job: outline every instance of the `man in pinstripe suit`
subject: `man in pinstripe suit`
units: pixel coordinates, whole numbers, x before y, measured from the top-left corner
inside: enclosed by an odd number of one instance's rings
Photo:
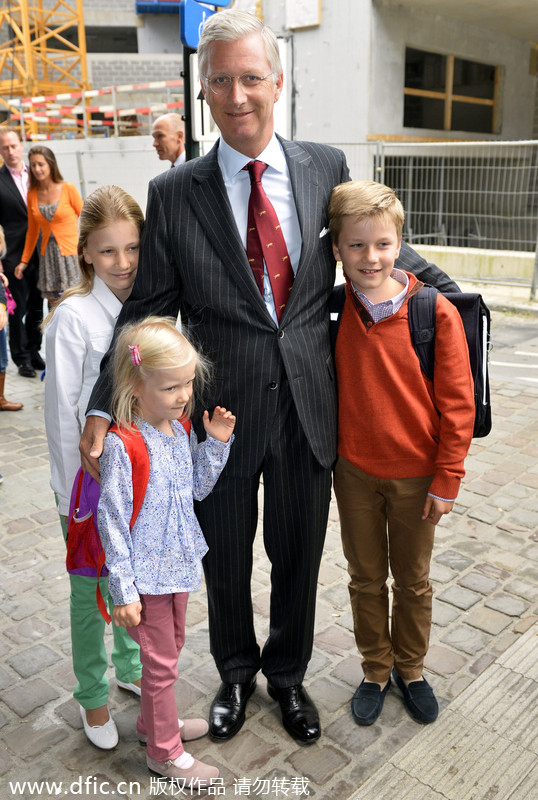
[[[350,178],[343,152],[320,144],[285,141],[273,134],[273,107],[280,95],[283,79],[276,39],[272,31],[251,14],[230,10],[215,14],[205,25],[198,52],[203,91],[222,137],[209,154],[161,175],[150,183],[146,222],[142,238],[139,271],[131,297],[124,306],[117,324],[149,314],[176,315],[179,309],[190,334],[215,365],[213,396],[207,398],[207,407],[218,401],[237,415],[236,439],[227,465],[211,495],[199,505],[199,516],[210,550],[204,561],[208,594],[211,650],[223,681],[210,710],[210,735],[221,741],[234,736],[244,723],[246,702],[256,687],[256,674],[261,668],[268,681],[268,691],[279,703],[285,728],[297,740],[310,743],[321,736],[317,709],[301,684],[312,652],[316,587],[330,500],[331,468],[336,456],[336,396],[329,342],[327,302],[336,274],[325,212],[333,186]],[[280,221],[295,278],[281,321],[277,320],[268,274],[261,295],[245,252],[250,181],[244,165],[257,158],[269,164],[261,180]],[[262,473],[264,494],[263,537],[271,568],[270,633],[261,651],[255,637],[251,596],[252,546],[257,524],[259,483]],[[99,454],[104,424],[90,416],[81,445],[82,454]],[[90,409],[107,408],[103,374],[91,399]],[[405,268],[419,268],[436,271],[409,249]]]

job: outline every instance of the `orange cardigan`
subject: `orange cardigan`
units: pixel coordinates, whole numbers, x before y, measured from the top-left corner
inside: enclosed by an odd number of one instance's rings
[[[360,470],[371,476],[390,479],[433,475],[430,493],[449,500],[456,498],[464,468],[464,460],[471,442],[474,420],[474,394],[465,334],[458,310],[441,294],[437,294],[434,385],[422,373],[411,340],[408,321],[408,297],[422,285],[411,273],[407,273],[409,280],[409,291],[405,302],[396,313],[377,323],[363,324],[348,286],[337,339],[335,355],[339,404],[338,453]]]
[[[81,196],[73,184],[64,182],[56,211],[50,223],[39,211],[39,207],[36,188],[31,188],[28,192],[27,204],[28,208],[28,229],[21,261],[28,263],[35,248],[40,231],[42,235],[41,248],[41,254],[44,256],[51,232],[53,235],[63,256],[77,254],[78,236],[78,219],[83,203]]]

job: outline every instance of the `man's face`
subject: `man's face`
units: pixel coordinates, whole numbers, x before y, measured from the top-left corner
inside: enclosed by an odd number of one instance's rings
[[[23,164],[23,155],[24,145],[15,132],[12,131],[0,134],[0,154],[3,158],[7,166],[18,171],[22,170]]]
[[[171,130],[169,121],[165,119],[155,121],[152,129],[153,143],[160,160],[168,160],[174,163],[184,149],[184,132]]]
[[[282,89],[283,79],[282,73],[275,79],[271,72],[271,66],[265,54],[264,41],[259,33],[251,33],[235,41],[217,41],[210,45],[207,77],[214,78],[227,75],[235,78],[242,75],[269,76],[256,88],[245,88],[238,80],[234,80],[232,85],[227,91],[217,94],[202,84],[202,89],[214,120],[221,132],[223,139],[233,148],[251,158],[256,158],[268,144],[274,130],[273,111]]]

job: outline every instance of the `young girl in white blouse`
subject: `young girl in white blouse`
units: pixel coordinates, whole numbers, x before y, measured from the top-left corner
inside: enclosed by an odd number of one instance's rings
[[[108,349],[122,304],[129,296],[137,272],[140,235],[144,220],[143,213],[134,199],[118,186],[108,185],[99,188],[89,195],[82,208],[79,221],[78,255],[82,278],[81,283],[65,292],[45,321],[46,372],[45,389],[45,420],[51,471],[51,486],[55,493],[65,540],[71,492],[75,476],[80,466],[79,441],[88,399],[99,373],[100,361]],[[118,742],[118,731],[108,709],[109,683],[107,678],[108,658],[104,642],[105,623],[96,601],[96,577],[88,574],[70,574],[70,612],[73,667],[77,681],[73,697],[78,701],[85,734],[92,743],[102,749],[112,749]],[[114,629],[113,661],[117,683],[123,689],[140,696],[141,670],[138,647],[123,629]],[[106,576],[100,579],[101,595],[110,607]]]
[[[184,751],[174,692],[178,657],[185,639],[185,616],[189,592],[201,587],[202,559],[208,549],[194,511],[193,500],[202,500],[210,493],[226,463],[233,438],[235,419],[231,412],[217,405],[210,419],[207,409],[202,416],[207,439],[199,443],[189,421],[194,403],[193,389],[201,389],[208,365],[170,320],[151,316],[142,322],[124,326],[115,344],[113,363],[114,376],[113,417],[124,435],[141,435],[149,455],[150,471],[143,503],[131,530],[130,523],[133,510],[133,473],[131,461],[121,438],[112,432],[107,435],[101,460],[101,492],[98,510],[98,525],[109,571],[109,588],[115,606],[111,615],[116,626],[124,626],[139,645],[143,668],[141,706],[137,726],[140,741],[147,742],[147,763],[150,771],[194,788],[207,788],[219,775],[218,769],[197,760]]]

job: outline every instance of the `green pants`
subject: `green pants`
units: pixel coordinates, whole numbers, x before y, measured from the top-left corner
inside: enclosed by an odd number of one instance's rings
[[[94,709],[107,704],[109,692],[109,682],[107,676],[108,659],[104,642],[105,622],[98,608],[96,598],[96,578],[70,574],[71,591],[70,596],[70,615],[73,668],[77,681],[74,691],[74,698],[86,709]],[[112,661],[114,665],[116,678],[122,682],[131,683],[141,678],[142,669],[139,656],[139,646],[131,638],[124,627],[116,627],[111,622],[113,635]],[[108,580],[105,576],[99,580],[104,601],[111,613],[113,605],[108,589]],[[65,541],[67,532],[63,517],[60,519]]]

